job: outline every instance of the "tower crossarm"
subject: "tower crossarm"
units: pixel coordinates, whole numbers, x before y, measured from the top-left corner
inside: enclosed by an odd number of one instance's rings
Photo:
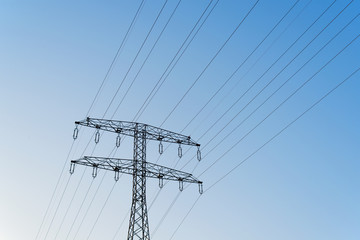
[[[134,161],[131,159],[107,158],[103,157],[97,157],[84,156],[84,157],[76,160],[72,160],[71,164],[83,165],[85,166],[92,167],[95,169],[102,169],[126,174],[133,175],[135,170],[134,167]],[[183,182],[192,183],[202,184],[202,182],[195,178],[192,174],[170,168],[152,163],[146,162],[146,168],[145,172],[147,178],[156,178],[162,180],[167,180]]]
[[[159,141],[194,146],[199,146],[201,145],[192,140],[190,136],[187,136],[169,131],[164,129],[141,123],[114,120],[98,119],[89,117],[81,121],[76,121],[75,124],[88,127],[94,128],[105,131],[112,132],[129,136],[134,137],[137,131],[141,130],[146,132],[146,139]]]
[[[147,162],[146,156],[148,140],[159,141],[159,153],[163,154],[163,142],[174,143],[178,143],[178,155],[180,159],[183,156],[182,151],[182,145],[197,146],[197,160],[201,160],[200,144],[192,140],[190,136],[187,136],[142,123],[113,120],[99,119],[89,117],[83,120],[75,122],[76,126],[73,133],[73,140],[77,139],[79,131],[78,125],[96,129],[94,136],[95,143],[98,143],[101,135],[99,130],[115,133],[117,134],[116,141],[116,147],[120,147],[121,139],[121,135],[129,136],[133,138],[133,159],[108,158],[104,157],[85,156],[79,159],[71,161],[70,170],[70,174],[74,173],[75,165],[81,165],[92,168],[92,177],[96,177],[99,169],[101,169],[114,172],[114,177],[115,181],[119,180],[121,174],[125,174],[132,175],[132,199],[127,240],[150,240],[150,236],[146,195],[146,184],[147,178],[155,178],[159,180],[159,187],[162,188],[165,180],[178,182],[180,191],[184,191],[184,183],[193,183],[198,184],[200,194],[203,194],[203,186],[202,182],[189,173]]]

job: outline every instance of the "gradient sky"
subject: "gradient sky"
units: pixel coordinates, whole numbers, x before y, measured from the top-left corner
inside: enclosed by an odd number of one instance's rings
[[[93,129],[82,128],[68,158],[75,121],[84,118],[139,5],[140,0],[100,1],[35,1],[0,0],[0,112],[0,162],[2,167],[0,177],[0,239],[9,240],[35,239],[62,169],[65,165],[54,200],[40,230],[39,239],[66,239],[79,208],[80,214],[69,235],[72,240],[79,228],[77,239],[125,239],[127,235],[128,213],[131,202],[131,176],[123,176],[116,185],[101,215],[100,211],[114,183],[112,172],[106,174],[92,205],[80,227],[80,222],[105,172],[96,177],[81,210],[81,204],[92,181],[91,169],[77,167],[64,193],[64,187],[69,176],[68,169],[70,160],[86,155],[109,156],[115,144],[115,135],[105,133],[96,147],[92,139]],[[359,142],[360,134],[360,73],[358,72],[311,110],[221,181],[209,189],[217,181],[358,68],[360,61],[360,38],[354,41],[304,87],[223,157],[224,153],[360,33],[360,18],[357,18],[300,71],[272,98],[236,130],[232,130],[360,12],[360,2],[355,0],[232,122],[206,147],[202,148],[203,159],[193,172],[196,177],[221,156],[219,161],[200,177],[206,190],[174,236],[174,240],[182,239],[317,240],[360,240],[360,146]],[[115,110],[178,1],[169,0],[160,17],[108,112],[103,115],[164,2],[159,0],[147,0],[103,88],[89,114],[93,117],[131,121],[209,2],[204,0],[183,0],[122,104]],[[288,15],[245,63],[228,83],[183,133],[197,140],[205,133],[199,141],[203,146],[221,129],[325,27],[350,1],[336,1],[331,7],[312,27],[214,127],[209,128],[271,65],[333,1],[300,0]],[[162,127],[179,133],[200,109],[291,7],[296,1],[277,0],[273,1],[260,1],[177,108]],[[186,91],[199,75],[252,6],[256,1],[220,1],[138,121],[159,126]],[[197,186],[191,186],[182,193],[162,223],[161,219],[179,192],[177,182],[172,182],[165,186],[149,210],[150,238],[168,240],[198,197]],[[159,163],[171,167],[177,162],[177,146],[172,146],[159,158]],[[114,156],[128,158],[132,156],[132,141],[127,138]],[[150,142],[147,148],[147,161],[156,162],[159,156],[157,143]],[[148,180],[148,208],[158,191],[158,181]],[[196,149],[191,149],[178,163],[180,168],[196,154]],[[198,162],[193,158],[183,170],[191,172]],[[219,142],[218,147],[210,151]]]

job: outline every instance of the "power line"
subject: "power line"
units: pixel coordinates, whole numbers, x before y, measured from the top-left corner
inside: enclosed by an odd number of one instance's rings
[[[69,151],[67,155],[66,159],[64,163],[60,174],[57,181],[54,189],[47,207],[41,223],[36,236],[35,239],[36,240],[37,240],[40,234],[40,232],[45,221],[47,215],[50,209],[50,207],[53,202],[55,195],[56,192],[58,188],[61,178],[62,178],[65,167],[68,162],[69,157],[74,145],[74,141],[73,140]]]
[[[186,214],[185,216],[177,227],[174,232],[170,238],[170,240],[173,239],[173,238],[181,226],[185,220],[189,215],[191,211],[192,211],[196,204],[199,200],[202,195],[199,195],[195,201],[194,203]]]
[[[360,70],[360,67],[357,69],[341,82],[329,91],[324,95],[317,101],[308,108],[296,118],[279,131],[279,132],[272,137],[247,157],[235,166],[228,172],[227,173],[208,188],[204,191],[204,194],[199,196],[186,214],[180,223],[177,227],[175,231],[172,235],[170,239],[171,240],[177,232],[197,203],[201,197],[221,181],[233,172],[239,167],[253,156],[263,148],[286,130],[297,121],[321,102],[338,88],[342,85],[347,81]]]
[[[138,119],[143,113],[148,106],[151,101],[161,87],[162,85],[178,62],[198,33],[214,9],[217,5],[219,1],[220,0],[217,0],[207,15],[204,20],[194,34],[178,58],[173,65],[172,64],[191,35],[211,5],[213,1],[214,0],[211,0],[203,12],[190,32],[185,39],[175,55],[168,65],[167,67],[152,90],[149,94],[144,102],[134,117],[132,121],[137,121]],[[171,66],[172,65],[172,67],[165,78],[163,78],[168,70]],[[143,65],[149,56],[152,50],[151,50],[144,62]],[[112,117],[115,115],[116,111],[115,111]],[[158,84],[160,86],[157,88]],[[159,159],[159,158],[156,162],[157,163]],[[142,66],[138,72],[140,71]],[[124,139],[123,137],[122,142]]]
[[[314,78],[318,74],[326,67],[347,48],[354,42],[357,40],[360,35],[359,33],[355,38],[354,38],[344,47],[334,56],[327,62],[317,71],[309,78],[303,83],[293,92],[284,100],[273,110],[262,120],[256,125],[234,144],[233,144],[231,148],[230,148],[218,158],[207,168],[198,176],[201,176],[206,172],[213,166],[239,143],[254,130],[267,119],[284,104],[291,98],[300,90]]]
[[[96,94],[90,106],[86,115],[86,117],[88,116],[98,97],[101,91],[113,68],[123,47],[129,34],[135,23],[137,18],[140,13],[143,6],[145,0],[142,0],[137,10],[135,15],[132,20],[130,26],[129,26],[125,35],[114,57],[108,69]]]
[[[83,171],[82,175],[81,176],[80,180],[76,188],[74,194],[73,192],[72,197],[65,212],[65,213],[59,226],[56,234],[54,239],[57,239],[59,233],[65,220],[68,213],[72,204],[72,202],[73,202],[77,192],[79,188],[84,176],[86,171]]]
[[[115,181],[105,201],[95,221],[86,239],[88,240],[90,237],[100,217],[110,197],[110,196],[112,193],[117,182],[118,181]]]
[[[208,131],[214,127],[235,105],[257,84],[269,71],[292,47],[296,44],[313,25],[328,11],[335,2],[335,1],[330,4],[314,22],[295,40],[277,59],[269,66],[266,70],[243,94],[239,96],[235,102],[213,123],[200,137],[199,139],[202,139]],[[300,55],[318,36],[337,18],[352,2],[352,1],[333,18],[315,37],[296,55],[278,74],[278,75]],[[267,85],[269,85],[277,76],[271,80]],[[208,143],[204,146],[208,145]]]
[[[106,175],[106,173],[105,171],[100,182],[96,190],[94,195],[89,204],[81,221],[79,226],[78,227],[73,239],[73,240],[78,239],[76,238],[85,219],[92,205],[96,195],[97,195],[99,189],[102,184],[103,181]]]
[[[261,107],[272,97],[284,86],[298,73],[311,61],[325,48],[341,33],[357,18],[358,18],[360,14],[358,14],[347,24],[337,33],[325,44],[308,60],[293,74],[282,84],[268,97],[242,121],[230,132],[214,147],[204,156],[204,158],[209,154],[217,147],[228,137],[235,131],[248,119]],[[238,116],[243,110],[244,108],[234,116],[234,118]],[[229,122],[228,122],[222,130],[229,125],[229,124],[233,119]],[[214,136],[211,140],[213,140],[220,132]]]
[[[216,135],[203,147],[205,147],[217,137],[227,126],[255,100],[271,83],[288,67],[303,51],[310,46],[310,45],[329,25],[347,8],[351,2],[348,5],[334,17],[317,35],[300,51],[299,51],[297,55],[290,60],[266,85],[249,101],[247,103],[223,128],[218,131]],[[302,66],[297,72],[288,79],[288,81],[304,67],[316,56],[335,38],[354,20],[358,17],[356,16],[353,20],[340,31],[329,41],[315,54],[304,64]],[[244,94],[235,102],[236,104],[244,95]],[[229,111],[234,105],[234,104],[228,109]]]
[[[226,40],[213,57],[210,61],[205,67],[200,74],[191,85],[187,90],[185,93],[178,102],[173,108],[160,125],[160,127],[165,123],[179,105],[190,91],[193,87],[198,81],[211,64],[216,58],[223,49],[225,46],[237,31],[242,24],[247,18],[256,6],[258,4],[259,0],[257,0],[251,8],[237,26]]]
[[[78,217],[85,201],[93,184],[94,180],[94,178],[93,178],[87,190],[82,202],[81,203],[80,207],[77,212],[73,221],[67,234],[66,239],[67,240],[71,232]]]
[[[94,201],[101,186],[103,182],[107,172],[106,171],[103,175],[101,180],[98,186],[95,191],[93,196],[88,207],[85,212],[80,224],[76,233],[74,239],[75,240],[84,221],[92,205],[93,201]],[[76,220],[85,200],[86,199],[88,194],[86,194],[75,218],[72,225],[73,226]],[[111,156],[112,153],[114,157],[117,150],[117,148],[115,148],[110,152],[109,156]],[[70,234],[71,228],[70,231],[69,230],[68,235]],[[93,151],[91,155],[92,157],[93,153]],[[102,135],[104,132],[103,130]],[[84,154],[83,152],[82,156]],[[94,181],[94,178],[93,179]],[[68,236],[67,237],[68,239]]]
[[[82,180],[85,173],[85,171],[83,171],[81,178],[76,188],[72,198],[68,206],[65,214],[63,218],[56,234],[55,239],[57,238],[57,237],[69,210],[80,185]],[[49,232],[53,222],[57,214],[59,206],[61,205],[66,189],[67,189],[70,178],[66,184],[64,191],[61,196],[61,197],[57,206],[57,208],[53,216],[50,224],[46,234],[45,239]],[[60,176],[58,181],[60,181],[60,177],[61,178],[71,151],[72,147],[71,146],[66,162],[65,162]],[[89,145],[92,138],[91,137],[85,148],[82,154],[84,154],[86,150]],[[95,151],[96,145],[95,145],[92,151],[91,155],[93,155],[94,151]],[[54,195],[56,191],[56,187],[53,194]],[[50,205],[50,204],[49,205],[47,211],[47,213]],[[93,137],[95,134],[94,132]],[[44,218],[45,220],[45,215]]]
[[[269,143],[277,137],[294,123],[313,108],[319,103],[322,101],[329,95],[344,83],[348,80],[360,70],[360,68],[358,68],[345,79],[333,88],[317,101],[295,119],[287,125],[280,131],[271,138],[255,151],[234,167],[226,174],[218,180],[207,189],[203,192],[205,193],[212,188],[230,174],[234,171],[241,165],[254,155]]]
[[[106,74],[90,106],[86,115],[87,117],[90,112],[95,103],[95,102],[99,95],[114,66],[123,47],[140,13],[144,5],[145,0],[142,0],[131,22],[130,26],[129,26],[125,35],[114,57]],[[79,210],[74,220],[74,222],[75,222],[81,209],[84,202],[88,194],[88,192],[87,192]],[[90,139],[83,152],[84,153],[89,145],[91,139]],[[68,233],[66,238],[68,238],[73,226],[74,225],[72,225],[69,232]],[[92,152],[96,151],[95,150],[96,145],[95,145]],[[79,187],[81,180],[80,181],[77,187]],[[77,188],[74,195],[76,194],[78,188]],[[89,191],[90,190],[90,186],[88,190]],[[72,203],[70,203],[69,208],[71,204]]]
[[[150,29],[147,34],[147,35],[142,43],[142,44],[139,49],[131,64],[121,82],[115,93],[103,115],[103,119],[104,118],[109,109],[116,97],[123,84],[129,73],[138,56],[146,42],[151,33],[159,18],[165,7],[168,2],[168,0],[165,0],[164,4],[163,4],[161,9],[158,14]]]
[[[167,27],[173,17],[179,6],[182,0],[179,0],[177,4],[167,21],[160,33],[158,37],[154,43],[151,49],[146,57],[143,62],[141,66],[137,72],[131,83],[127,89],[124,95],[119,103],[116,108],[111,118],[112,119],[118,110],[133,85],[141,71],[147,61],[154,49],[161,37],[163,33]]]
[[[94,227],[98,219],[97,219],[93,227]],[[125,93],[125,96],[122,98],[124,99],[126,95]],[[130,87],[130,89],[132,85],[131,83]],[[171,112],[169,116],[173,113]],[[89,239],[89,237],[91,233],[90,233],[88,237]],[[99,219],[100,214],[98,217]],[[187,90],[190,91],[190,90],[191,89]],[[93,152],[95,150],[94,148]],[[91,232],[93,230],[92,228]],[[157,230],[156,228],[155,232]],[[186,92],[185,95],[187,94]],[[165,121],[167,120],[166,118]],[[134,78],[134,80],[135,80],[135,79]],[[129,89],[128,88],[128,90],[129,90]],[[181,99],[181,101],[182,101],[182,100]],[[122,101],[121,100],[121,102],[122,102]],[[120,104],[121,104],[121,103],[120,102]],[[180,104],[180,103],[179,102],[179,104]],[[119,105],[118,104],[118,106],[119,106]],[[175,106],[175,108],[176,108],[176,107]],[[175,110],[175,109],[174,108],[174,110]],[[116,111],[115,110],[115,112],[116,112]],[[114,112],[114,114],[115,114],[115,113]],[[84,151],[85,151],[85,150],[84,149]],[[79,182],[79,184],[80,184],[80,183]],[[60,206],[60,203],[59,204]],[[69,206],[70,208],[70,205]],[[101,209],[101,211],[102,211],[102,210]],[[101,215],[101,212],[100,213]],[[66,217],[66,214],[65,215]],[[55,215],[54,216],[55,218]],[[160,224],[161,224],[161,223],[160,222]],[[61,229],[61,226],[60,227]]]
[[[165,123],[179,105],[190,91],[198,81],[212,63],[216,58],[225,46],[233,36],[242,24],[247,18],[256,6],[258,4],[259,0],[257,0],[243,18],[233,31],[219,49],[210,61],[205,67],[200,74],[195,80],[178,102],[173,108],[167,116],[160,125],[161,128],[164,123]],[[214,8],[216,6],[215,4]],[[167,149],[166,147],[165,151]]]
[[[259,82],[262,77],[281,59],[304,35],[324,14],[328,11],[335,2],[334,0],[315,20],[309,26],[291,45],[276,59],[258,79],[241,95],[236,100],[218,119],[202,134],[198,140],[200,140],[220,121],[244,96],[244,95],[248,93],[257,82]],[[329,22],[311,41],[291,60],[291,62],[295,60],[319,35],[338,17],[340,13],[341,13],[345,10],[348,5],[345,8]],[[217,136],[227,127],[244,108],[234,117],[219,131],[202,147],[205,148],[215,139],[216,135]],[[193,157],[180,169],[182,169],[187,165],[191,162],[190,161],[195,157]],[[289,64],[289,63],[276,75],[278,76]],[[259,93],[246,105],[246,106],[256,98]],[[271,83],[269,83],[259,92],[261,92]],[[271,82],[276,78],[274,78],[269,82]]]
[[[66,183],[65,187],[63,191],[59,202],[56,209],[51,221],[46,233],[44,240],[46,239],[48,235],[54,220],[56,215],[61,203],[66,191],[71,178],[71,175],[70,175]]]
[[[231,88],[231,89],[211,111],[201,122],[198,126],[193,129],[195,130],[200,128],[200,127],[206,119],[208,119],[211,114],[221,103],[225,98],[231,94],[231,93],[241,81],[252,69],[258,62],[278,40],[288,29],[294,22],[303,12],[310,4],[313,0],[310,0],[301,10],[296,16],[285,28],[279,35],[270,45],[249,69],[245,75],[237,81],[237,82],[234,87]],[[182,132],[187,128],[196,117],[196,116],[192,119],[191,119],[181,131]],[[212,99],[214,95],[208,101],[208,103],[199,111],[197,115],[201,112]],[[164,150],[164,152],[167,151],[170,145],[168,145]],[[158,162],[162,155],[159,155],[156,162]],[[188,153],[189,149],[182,155],[184,156]],[[180,159],[179,158],[175,166],[179,163]],[[217,92],[221,90],[219,88],[219,90]]]
[[[184,131],[196,118],[206,107],[214,98],[227,84],[234,76],[240,69],[256,51],[264,42],[278,26],[286,17],[293,9],[299,2],[301,0],[297,0],[290,8],[265,36],[258,44],[248,56],[240,63],[236,69],[218,89],[209,99],[201,108],[195,115],[186,125],[181,131]]]
[[[38,239],[40,232],[41,229],[45,221],[47,215],[50,209],[50,207],[54,199],[56,191],[57,191],[59,184],[64,172],[64,170],[67,164],[71,153],[74,146],[75,141],[77,137],[76,137],[72,143],[72,144],[69,151],[65,161],[64,162],[62,169],[57,182],[51,198],[41,224],[35,239]],[[84,154],[90,143],[91,139],[90,139],[85,148],[82,154]],[[59,201],[58,206],[61,204],[63,197],[61,197]],[[57,210],[54,214],[52,221],[53,221],[56,216],[57,212]],[[92,152],[92,154],[95,150],[95,146]],[[76,190],[74,194],[76,194],[77,190]],[[48,233],[50,229],[50,227],[49,226]],[[94,133],[92,137],[96,134]],[[64,192],[66,190],[65,188]],[[76,152],[76,149],[75,150]],[[67,189],[67,186],[66,187]]]
[[[318,52],[318,53],[313,56],[310,60],[316,56],[324,47],[328,45],[330,41],[319,51]],[[331,39],[333,39],[341,32],[347,27],[350,23],[340,31],[336,36]],[[234,131],[234,130],[230,132],[231,133],[235,132]],[[195,165],[197,166],[193,169],[195,170],[195,168],[199,165]],[[177,198],[175,198],[174,200],[175,202]],[[207,154],[208,155],[210,152],[207,153]],[[307,47],[309,45],[308,43]],[[308,60],[307,64],[309,62]],[[202,175],[201,173],[200,177]],[[351,21],[352,22],[354,19]],[[221,140],[220,143],[222,142]]]
[[[182,52],[175,62],[172,66],[170,70],[167,72],[168,68],[170,67],[172,62],[176,57],[180,51],[182,47],[182,45],[179,50],[170,63],[159,80],[138,112],[135,116],[133,120],[136,118],[136,120],[141,116],[152,100],[161,87],[172,71],[191,43],[210,15],[219,2],[219,0],[217,0],[217,1],[207,15],[204,20],[199,27]],[[155,92],[151,97],[150,96],[152,93],[155,89],[162,78],[163,79],[158,88],[157,88]],[[206,8],[196,24],[193,29],[194,30],[196,26],[201,19],[205,12],[206,12],[207,8]],[[159,155],[156,161],[156,163],[158,162],[162,155]],[[165,152],[167,151],[170,145],[167,145],[164,151]],[[140,114],[139,113],[141,108],[145,105]],[[211,1],[208,6],[209,7],[212,2],[213,1]],[[146,103],[146,101],[150,98],[150,100]],[[182,43],[185,44],[186,40]],[[192,32],[187,36],[189,37],[191,33]],[[137,116],[138,113],[139,114],[138,117]],[[183,131],[179,132],[182,133]],[[163,77],[166,74],[164,78]]]
[[[130,213],[131,209],[130,208],[125,216],[124,214],[124,217],[115,234],[113,238],[113,240],[115,240],[117,235],[118,235],[119,232],[124,223],[127,218],[127,217]]]
[[[310,0],[305,6],[296,16],[272,42],[262,54],[256,60],[250,67],[246,72],[236,83],[224,96],[211,110],[203,120],[199,122],[199,123],[194,129],[194,131],[199,128],[221,104],[227,97],[231,95],[231,94],[236,88],[242,80],[246,77],[248,73],[252,71],[253,69],[257,64],[266,54],[282,36],[298,18],[303,12],[310,4],[313,0]]]
[[[179,197],[181,193],[181,191],[179,191],[174,200],[173,200],[163,216],[162,217],[158,224],[155,228],[152,233],[152,236],[154,236],[157,231],[158,230],[160,226],[163,222],[169,213],[172,208]]]
[[[208,155],[218,146],[231,134],[235,132],[235,130],[257,110],[268,100],[293,77],[308,63],[320,52],[334,39],[345,29],[357,18],[360,14],[358,14],[345,26],[329,41],[315,54],[294,74],[283,84],[272,94],[257,108],[246,118],[235,128],[230,131],[228,135],[221,140],[220,140],[218,144],[208,152],[207,153],[203,158],[203,159]],[[324,68],[332,61],[343,51],[351,44],[355,41],[357,37],[353,40],[345,47],[339,52],[329,61],[318,71],[307,81],[302,85],[292,94],[286,99],[274,110],[267,116],[257,125],[241,138],[237,143],[237,144],[242,141],[246,137],[263,122],[273,113],[283,104],[287,101],[298,91],[303,87]],[[220,157],[211,165],[204,171],[198,176],[201,176],[212,167],[214,166],[216,162],[224,157],[224,155]],[[192,172],[192,174],[198,165],[198,162]],[[177,197],[173,200],[176,201]]]
[[[96,101],[103,87],[111,72],[125,43],[140,13],[142,8],[143,8],[145,0],[142,0],[131,22],[130,26],[129,26],[125,35],[116,53],[102,82],[90,106],[86,115],[87,116],[90,112]],[[83,152],[84,153],[89,145],[91,139],[90,139]],[[73,227],[74,226],[71,226],[70,231],[68,232],[67,239]],[[80,208],[78,213],[74,221],[76,221],[78,215],[81,209],[81,208]],[[74,195],[74,197],[80,184],[81,180],[80,181]],[[96,144],[95,146],[92,152],[96,151],[95,150]],[[85,200],[84,198],[84,200],[81,205],[82,206]],[[71,200],[68,210],[71,205]],[[90,187],[93,184],[91,183]],[[87,193],[85,197],[87,196],[88,192]],[[62,223],[60,226],[61,227]]]
[[[137,121],[139,118],[143,113],[155,95],[161,87],[164,82],[165,82],[166,78],[164,78],[165,75],[168,70],[171,66],[182,49],[201,20],[207,11],[211,4],[212,4],[213,0],[211,0],[205,9],[200,16],[190,32],[185,39],[182,44],[173,58],[167,66],[165,70],[151,91],[138,111],[135,115],[133,119],[133,121]],[[202,23],[192,37],[185,48],[180,56],[176,61],[173,66],[174,67],[183,54],[187,49],[206,21],[214,9],[217,5],[219,1],[220,0],[217,0],[207,15]]]
[[[86,171],[83,171],[82,175],[73,194],[73,196],[71,200],[70,201],[64,216],[60,225],[59,224],[58,232],[56,234],[55,239],[56,239],[63,224],[69,210],[75,197],[77,193],[83,178]],[[88,142],[86,146],[81,155],[84,155],[85,152],[88,147],[89,146],[92,139],[95,134],[95,131],[92,136]],[[97,144],[96,143],[90,155],[94,155],[93,154],[96,148]],[[60,205],[62,201],[62,199],[61,197],[59,204]]]

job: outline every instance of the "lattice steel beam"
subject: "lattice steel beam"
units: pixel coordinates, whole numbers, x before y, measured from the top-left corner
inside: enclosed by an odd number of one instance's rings
[[[75,124],[89,127],[110,132],[112,132],[129,136],[134,137],[136,128],[142,129],[146,129],[146,139],[172,143],[176,143],[186,145],[195,146],[199,146],[201,145],[192,140],[190,136],[187,136],[156,127],[149,125],[141,123],[122,121],[91,118],[89,117],[84,120],[80,121],[76,121]]]
[[[109,158],[102,157],[98,157],[84,156],[85,157],[76,160],[72,160],[71,163],[91,167],[98,169],[113,171],[116,173],[122,173],[126,174],[133,175],[134,171],[133,164],[134,161],[131,159]],[[146,162],[146,177],[166,180],[177,181],[181,181],[189,183],[195,183],[202,184],[202,182],[194,177],[192,174],[170,168],[148,162]]]
[[[199,184],[199,190],[202,194],[202,182],[192,176],[192,174],[151,163],[146,161],[146,150],[147,140],[152,140],[159,141],[159,152],[162,153],[162,142],[179,143],[178,154],[180,158],[182,155],[181,145],[198,146],[197,156],[200,161],[201,155],[199,148],[201,146],[190,138],[192,137],[183,135],[142,123],[89,118],[89,117],[84,120],[75,122],[75,124],[97,129],[95,136],[96,144],[100,138],[99,130],[117,133],[118,137],[116,143],[117,148],[120,144],[119,135],[126,135],[134,138],[133,155],[133,159],[107,158],[101,157],[85,156],[79,159],[71,161],[70,172],[73,173],[76,164],[93,168],[93,177],[96,177],[98,168],[115,172],[115,179],[117,182],[120,173],[131,174],[133,177],[132,202],[128,233],[128,240],[150,240],[148,217],[146,198],[146,178],[159,178],[159,187],[163,187],[163,180],[178,181],[180,190],[183,191],[183,182]],[[78,135],[78,129],[76,126],[73,136],[75,140]]]

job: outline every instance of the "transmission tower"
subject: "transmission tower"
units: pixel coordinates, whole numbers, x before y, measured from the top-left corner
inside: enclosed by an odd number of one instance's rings
[[[163,180],[179,181],[179,190],[182,191],[184,182],[191,183],[197,183],[199,186],[199,193],[203,192],[202,182],[197,179],[188,173],[151,163],[146,161],[146,150],[147,140],[152,140],[159,141],[159,153],[163,154],[163,142],[174,143],[178,143],[178,156],[182,158],[182,145],[198,146],[197,157],[200,162],[201,154],[199,149],[200,145],[192,140],[189,136],[186,136],[142,123],[89,118],[89,117],[84,120],[75,122],[76,126],[73,136],[75,140],[78,135],[78,125],[84,126],[97,129],[95,135],[95,143],[98,143],[100,138],[100,130],[117,133],[116,143],[116,147],[120,147],[121,135],[132,136],[134,140],[133,151],[133,159],[125,159],[85,156],[79,159],[71,161],[70,172],[72,175],[76,164],[93,167],[92,176],[96,177],[98,169],[103,169],[115,172],[115,181],[119,180],[120,173],[133,175],[132,202],[128,233],[128,240],[149,240],[150,238],[146,198],[146,178],[157,178],[159,181],[159,187],[163,188]]]

